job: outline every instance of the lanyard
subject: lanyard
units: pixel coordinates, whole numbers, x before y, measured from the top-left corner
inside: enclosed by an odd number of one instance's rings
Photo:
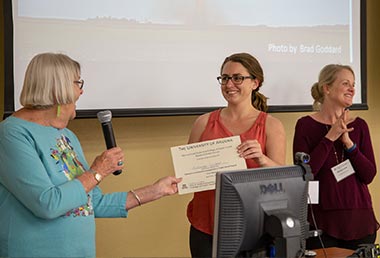
[[[342,153],[341,160],[339,160],[336,148],[335,147],[335,142],[333,142],[333,149],[337,164],[341,164],[339,163],[343,162],[344,158],[344,148],[342,148]],[[328,133],[329,129],[328,125],[327,124],[326,127]]]

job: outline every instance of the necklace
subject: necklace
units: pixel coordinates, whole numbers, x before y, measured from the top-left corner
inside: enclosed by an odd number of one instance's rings
[[[344,153],[343,142],[342,145],[342,151],[341,160],[339,160],[336,148],[335,147],[335,142],[333,142],[333,149],[336,160],[336,163],[339,164],[342,162],[343,162],[344,158]],[[327,124],[326,127],[327,133],[329,130],[329,128]]]

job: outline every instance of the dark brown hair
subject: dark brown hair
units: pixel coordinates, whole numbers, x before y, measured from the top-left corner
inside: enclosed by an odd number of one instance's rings
[[[258,87],[252,93],[252,105],[257,109],[265,112],[268,110],[267,103],[268,98],[259,92],[259,89],[262,85],[264,81],[264,75],[263,70],[260,64],[256,58],[251,55],[247,53],[235,53],[226,58],[221,66],[220,73],[222,73],[224,67],[227,62],[236,62],[242,64],[247,70],[250,75],[259,81]]]

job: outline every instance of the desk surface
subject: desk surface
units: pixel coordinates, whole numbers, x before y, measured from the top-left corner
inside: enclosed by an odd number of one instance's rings
[[[352,255],[354,251],[349,249],[344,249],[335,247],[331,247],[329,248],[325,248],[326,254],[328,258],[345,258],[350,255]],[[318,250],[313,250],[317,253],[316,258],[324,258],[326,257],[323,251],[323,249],[316,249]]]

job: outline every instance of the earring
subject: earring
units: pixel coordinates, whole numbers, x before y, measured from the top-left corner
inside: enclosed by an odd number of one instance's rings
[[[57,109],[57,115],[56,113],[57,118],[60,116],[61,112],[61,108],[60,104],[58,104]]]

